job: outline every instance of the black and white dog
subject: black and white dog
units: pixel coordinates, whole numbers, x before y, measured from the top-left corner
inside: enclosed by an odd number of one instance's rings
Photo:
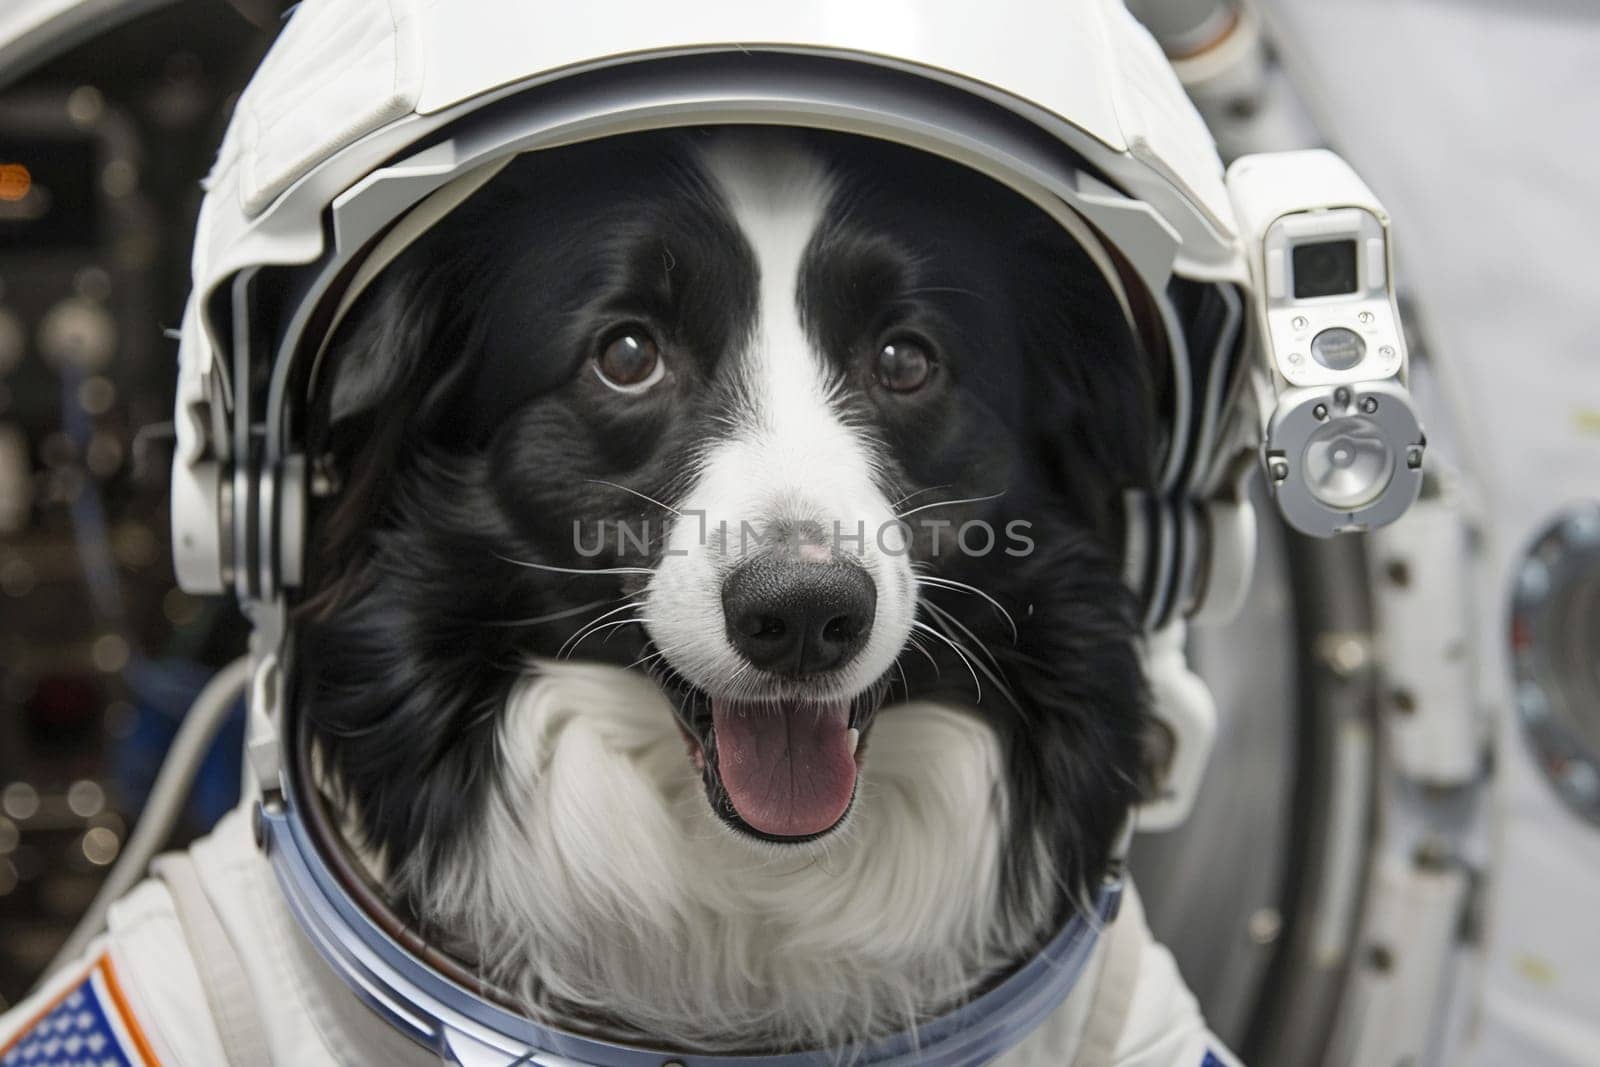
[[[314,518],[311,591],[298,608],[294,698],[311,726],[326,777],[390,888],[428,932],[540,1017],[707,1050],[812,1048],[901,1029],[950,1006],[1038,948],[1095,884],[1143,783],[1148,717],[1130,596],[1120,579],[1120,493],[1151,483],[1158,450],[1159,382],[1088,256],[1041,210],[984,177],[920,153],[854,138],[727,130],[632,136],[521,157],[403,254],[354,308],[337,338],[319,445],[344,483]]]

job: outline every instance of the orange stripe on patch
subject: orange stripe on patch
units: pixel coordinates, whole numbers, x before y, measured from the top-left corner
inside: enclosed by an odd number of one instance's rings
[[[14,1035],[10,1040],[0,1047],[0,1058],[18,1046],[29,1036],[40,1021],[50,1014],[77,989],[99,965],[99,960],[93,963],[75,980],[67,984],[60,993],[48,1002],[29,1019]]]
[[[106,953],[100,959],[97,965],[105,985],[113,1000],[120,1019],[141,1056],[149,1067],[161,1067],[160,1061],[130,1008],[125,995],[117,979],[115,969],[111,961],[110,954]]]

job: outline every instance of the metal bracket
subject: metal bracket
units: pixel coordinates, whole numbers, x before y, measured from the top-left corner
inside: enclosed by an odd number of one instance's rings
[[[1162,831],[1176,828],[1186,820],[1194,804],[1216,736],[1218,720],[1214,699],[1208,685],[1190,669],[1185,653],[1186,625],[1179,620],[1147,635],[1145,651],[1145,671],[1150,686],[1154,715],[1173,732],[1176,742],[1173,759],[1160,780],[1158,796],[1140,806],[1137,816],[1139,831]]]
[[[249,766],[262,799],[282,794],[281,775],[283,765],[283,751],[280,726],[283,721],[283,692],[281,672],[277,652],[271,652],[259,658],[254,667],[250,684],[247,718],[246,753]]]

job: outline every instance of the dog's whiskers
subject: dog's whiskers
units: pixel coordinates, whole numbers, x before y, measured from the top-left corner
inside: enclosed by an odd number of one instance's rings
[[[902,520],[910,516],[933,508],[971,503],[977,503],[999,499],[1005,495],[1005,490],[992,494],[968,498],[938,501],[922,505],[902,513],[896,514],[896,518]]]
[[[963,646],[969,651],[987,660],[993,665],[998,666],[998,661],[994,655],[972,631],[945,609],[931,600],[925,598],[919,601],[919,606],[927,608],[934,615],[934,621],[947,636],[956,639],[950,628],[956,627],[972,644]]]
[[[891,511],[915,497],[927,493],[941,490],[951,488],[947,483],[946,485],[932,486],[921,489],[915,490],[900,497],[888,504]]]
[[[664,657],[664,653],[659,649],[653,649],[626,666],[625,670],[632,670],[645,667],[649,674],[654,661],[661,661]]]
[[[749,671],[752,665],[747,661],[742,664],[727,681],[727,687],[736,690],[741,680]]]
[[[913,627],[923,631],[943,642],[950,647],[967,667],[975,685],[976,693],[975,700],[981,703],[982,697],[982,690],[977,671],[971,660],[957,643],[941,631],[920,620],[913,620]]]
[[[630,598],[627,603],[602,614],[588,622],[563,644],[554,657],[559,660],[569,658],[571,652],[576,651],[577,646],[601,624],[615,616],[629,610],[641,610],[644,606],[644,602],[637,598]],[[639,621],[630,619],[622,621],[628,623]]]
[[[623,491],[665,510],[676,516],[681,517],[681,512],[677,509],[642,492],[620,484],[602,479],[588,479],[590,483],[603,485]]]
[[[485,622],[484,625],[494,627],[516,627],[537,625],[573,617],[595,608],[615,603],[622,598],[618,597],[593,601],[576,607],[533,617],[509,620],[493,620]]]
[[[973,585],[948,578],[928,575],[919,575],[914,579],[918,585],[926,585],[966,593],[980,597],[989,603],[1007,624],[1011,631],[1013,645],[1017,643],[1020,638],[1018,627],[1012,615],[994,597]]]
[[[497,559],[521,567],[557,573],[577,575],[650,575],[654,573],[652,569],[644,567],[573,568],[543,564],[515,559],[496,552]]]
[[[977,666],[1009,702],[1020,711],[1024,709],[1008,684],[1003,681],[999,675],[1000,665],[998,660],[968,628],[943,609],[928,600],[922,600],[922,605],[927,607],[934,613],[936,622],[943,629],[950,625],[956,627],[982,651],[982,655],[977,660]],[[954,643],[955,638],[946,629],[946,633]],[[983,663],[986,656],[988,664]]]
[[[942,677],[942,671],[937,660],[922,643],[917,640],[916,636],[912,634],[907,636],[907,643],[916,651],[926,658],[935,669],[936,677]]]
[[[642,618],[611,621],[591,628],[584,638],[590,637],[602,632],[610,631],[627,626],[649,624],[651,620]],[[576,652],[576,644],[572,651]]]
[[[910,690],[910,685],[900,660],[897,658],[893,665],[899,675],[901,687],[904,694],[909,698]]]
[[[922,286],[908,289],[903,291],[903,295],[908,296],[923,294],[938,293],[970,296],[977,299],[985,301],[991,299],[988,295],[973,289],[953,286]]]

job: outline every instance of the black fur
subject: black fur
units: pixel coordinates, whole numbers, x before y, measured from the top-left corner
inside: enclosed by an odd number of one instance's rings
[[[1092,262],[1046,215],[986,178],[916,153],[853,140],[833,144],[833,165],[851,176],[811,250],[802,299],[814,337],[842,368],[861,364],[860,354],[884,336],[908,330],[933,342],[947,387],[892,399],[872,422],[886,441],[898,473],[895,496],[942,485],[935,498],[970,498],[1004,491],[998,500],[928,513],[950,521],[944,539],[975,518],[1000,531],[1022,520],[1037,548],[1023,557],[996,552],[976,557],[933,544],[934,530],[919,530],[916,556],[931,572],[979,587],[999,601],[1017,625],[1016,637],[991,606],[972,595],[924,586],[920,594],[979,638],[1014,700],[964,667],[954,653],[930,642],[937,665],[912,652],[901,658],[911,696],[941,692],[982,708],[1006,744],[1012,824],[1006,871],[1014,907],[1034,880],[1029,842],[1041,833],[1057,859],[1060,884],[1073,894],[1103,872],[1114,833],[1140,790],[1144,681],[1133,646],[1133,605],[1117,568],[1119,487],[1147,487],[1153,478],[1155,429],[1148,369]]]
[[[421,885],[473,823],[497,769],[496,721],[530,654],[556,655],[577,631],[640,583],[638,576],[565,575],[530,567],[650,566],[656,542],[641,555],[616,542],[595,559],[574,552],[573,520],[661,524],[663,513],[636,493],[670,504],[686,490],[691,459],[723,432],[736,399],[724,369],[751,329],[756,282],[750,252],[692,159],[696,134],[646,135],[521,158],[400,258],[358,303],[335,348],[333,397],[313,422],[345,486],[314,518],[315,557],[296,632],[296,699],[373,844]],[[1023,520],[1036,550],[1022,558],[997,550],[979,558],[938,550],[924,529],[914,547],[919,571],[977,585],[1009,611],[1017,632],[981,597],[924,586],[922,595],[981,643],[979,683],[954,652],[930,645],[935,663],[908,649],[886,679],[889,700],[946,695],[980,707],[1005,742],[1012,841],[1005,868],[1015,908],[1037,876],[1029,843],[1042,835],[1055,859],[1061,909],[1105,869],[1114,834],[1139,793],[1145,712],[1130,596],[1119,579],[1117,503],[1124,487],[1148,485],[1155,469],[1154,382],[1114,303],[1086,257],[1042,212],[982,177],[912,151],[836,136],[815,141],[840,181],[836,198],[808,251],[799,300],[812,337],[846,378],[848,413],[883,447],[889,494],[917,504],[999,495],[935,512],[953,525],[981,517],[999,529]],[[597,381],[588,361],[619,321],[648,324],[673,362],[672,387],[624,398]],[[888,335],[922,338],[937,355],[938,386],[901,396],[879,388],[865,362]],[[625,624],[576,648],[578,656],[630,665],[649,650],[642,628]]]

